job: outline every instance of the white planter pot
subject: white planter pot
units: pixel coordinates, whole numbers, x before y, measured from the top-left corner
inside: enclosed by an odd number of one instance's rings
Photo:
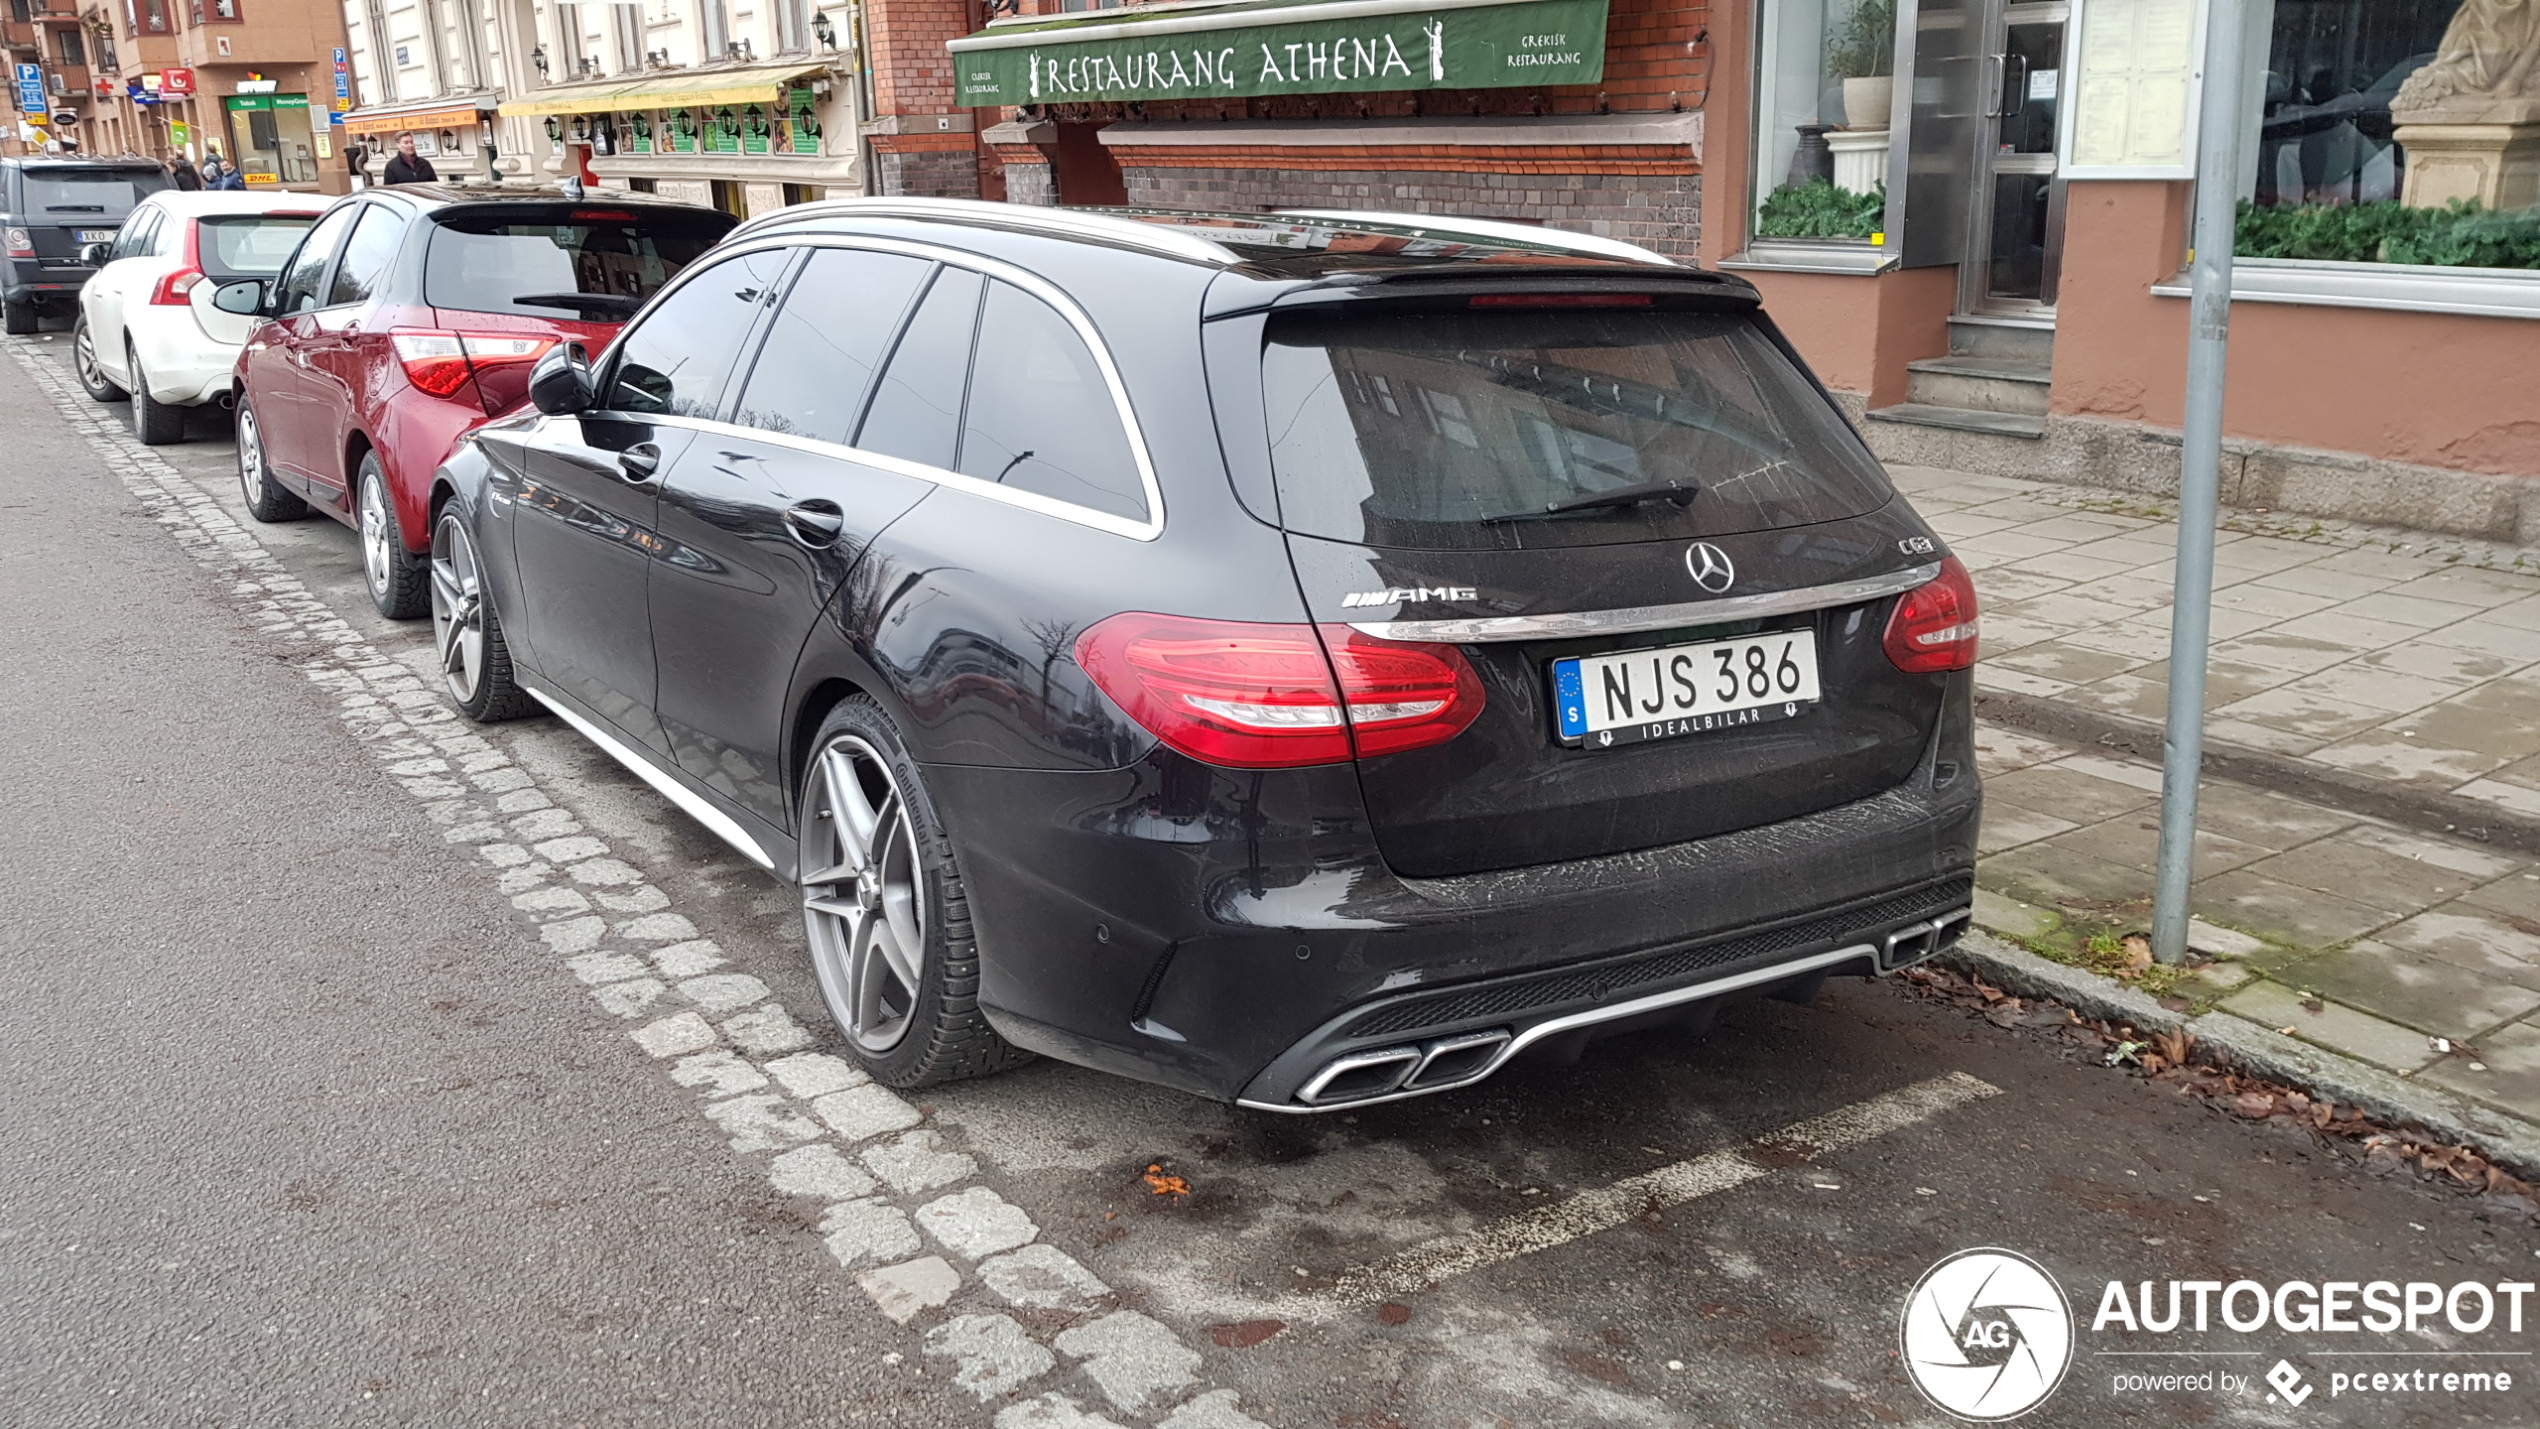
[[[1842,80],[1843,102],[1847,127],[1854,130],[1885,129],[1889,127],[1893,94],[1893,76],[1860,77]]]

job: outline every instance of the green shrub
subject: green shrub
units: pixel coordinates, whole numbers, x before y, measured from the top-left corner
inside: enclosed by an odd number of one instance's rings
[[[1895,47],[1896,0],[1857,0],[1841,29],[1828,36],[1826,48],[1826,73],[1830,79],[1875,77],[1891,74]]]
[[[1760,238],[1867,238],[1884,230],[1886,199],[1883,185],[1865,194],[1838,189],[1828,180],[1816,177],[1803,186],[1779,188],[1767,197],[1759,213],[1753,236]]]
[[[2357,204],[2259,208],[2244,202],[2238,210],[2236,254],[2248,257],[2540,269],[2540,211],[2488,212],[2471,202],[2457,201],[2444,209],[2408,208],[2394,200]]]

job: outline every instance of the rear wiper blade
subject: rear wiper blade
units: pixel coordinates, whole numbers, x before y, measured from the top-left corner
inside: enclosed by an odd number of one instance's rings
[[[1626,486],[1548,505],[1539,510],[1506,513],[1482,518],[1483,522],[1490,523],[1537,519],[1574,512],[1610,508],[1625,508],[1664,500],[1681,507],[1690,505],[1703,489],[1698,483],[1666,480]]]
[[[548,307],[599,312],[630,316],[642,308],[644,300],[624,295],[591,293],[552,293],[514,296],[511,300],[515,305]]]

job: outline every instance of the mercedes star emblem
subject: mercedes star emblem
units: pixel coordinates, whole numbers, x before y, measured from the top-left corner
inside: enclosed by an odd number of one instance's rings
[[[1735,581],[1735,567],[1727,554],[1717,547],[1706,542],[1693,544],[1686,552],[1685,564],[1695,583],[1705,592],[1716,595],[1726,592]]]

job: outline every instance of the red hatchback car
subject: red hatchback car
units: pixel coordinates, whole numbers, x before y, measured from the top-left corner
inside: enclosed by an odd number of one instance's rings
[[[427,613],[430,514],[426,507],[432,474],[467,431],[523,401],[534,361],[561,341],[599,348],[669,279],[719,240],[737,221],[719,211],[621,192],[487,191],[411,184],[365,190],[328,208],[274,279],[225,286],[214,305],[264,318],[245,343],[235,371],[238,467],[249,510],[262,522],[295,519],[314,506],[360,532],[367,585],[380,612],[395,619]]]

